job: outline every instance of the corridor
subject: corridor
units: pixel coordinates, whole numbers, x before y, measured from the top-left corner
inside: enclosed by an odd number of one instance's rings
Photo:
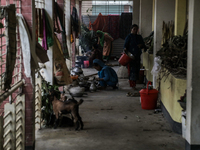
[[[38,150],[184,150],[185,142],[181,135],[172,132],[168,122],[165,119],[161,113],[154,113],[154,110],[142,110],[140,103],[140,97],[127,97],[126,93],[132,90],[129,88],[127,79],[119,79],[119,90],[113,90],[109,89],[105,91],[89,92],[87,91],[88,95],[83,97],[84,101],[82,105],[80,105],[79,110],[81,116],[84,123],[84,129],[80,131],[74,131],[74,127],[60,127],[56,129],[50,128],[43,128],[36,132],[36,138],[35,149]],[[95,70],[92,69],[83,69],[85,74],[89,74]],[[115,70],[119,69],[116,66]],[[78,100],[80,98],[75,98]]]

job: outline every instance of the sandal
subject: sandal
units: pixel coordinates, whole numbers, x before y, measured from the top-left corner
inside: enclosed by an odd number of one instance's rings
[[[140,93],[133,93],[129,92],[125,95],[128,97],[140,97]]]

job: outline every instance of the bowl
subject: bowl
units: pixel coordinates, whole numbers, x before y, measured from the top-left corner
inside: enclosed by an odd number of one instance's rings
[[[74,80],[78,79],[79,76],[77,75],[72,75],[70,76],[72,80]]]

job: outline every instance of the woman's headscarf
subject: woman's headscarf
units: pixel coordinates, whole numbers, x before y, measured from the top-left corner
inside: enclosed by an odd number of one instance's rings
[[[101,35],[100,39],[100,43],[103,48],[104,42],[104,35],[105,33],[99,30],[97,30],[96,33],[97,34]]]
[[[95,63],[102,67],[102,69],[105,65],[102,61],[98,59],[94,59],[93,62],[94,63]]]

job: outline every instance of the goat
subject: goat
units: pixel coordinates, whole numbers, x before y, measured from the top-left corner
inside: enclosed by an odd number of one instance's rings
[[[50,100],[52,101],[53,109],[54,112],[56,117],[54,128],[56,129],[58,125],[59,120],[59,116],[62,114],[64,114],[71,113],[72,117],[74,120],[75,126],[75,130],[78,130],[81,125],[81,128],[79,129],[83,129],[83,125],[84,126],[81,118],[79,114],[79,104],[80,106],[83,102],[82,98],[78,103],[74,98],[72,99],[67,99],[69,100],[65,101],[64,102],[65,98],[63,94],[61,94],[61,99],[63,100],[58,100],[55,95],[55,92],[52,88],[49,92],[50,96]]]

